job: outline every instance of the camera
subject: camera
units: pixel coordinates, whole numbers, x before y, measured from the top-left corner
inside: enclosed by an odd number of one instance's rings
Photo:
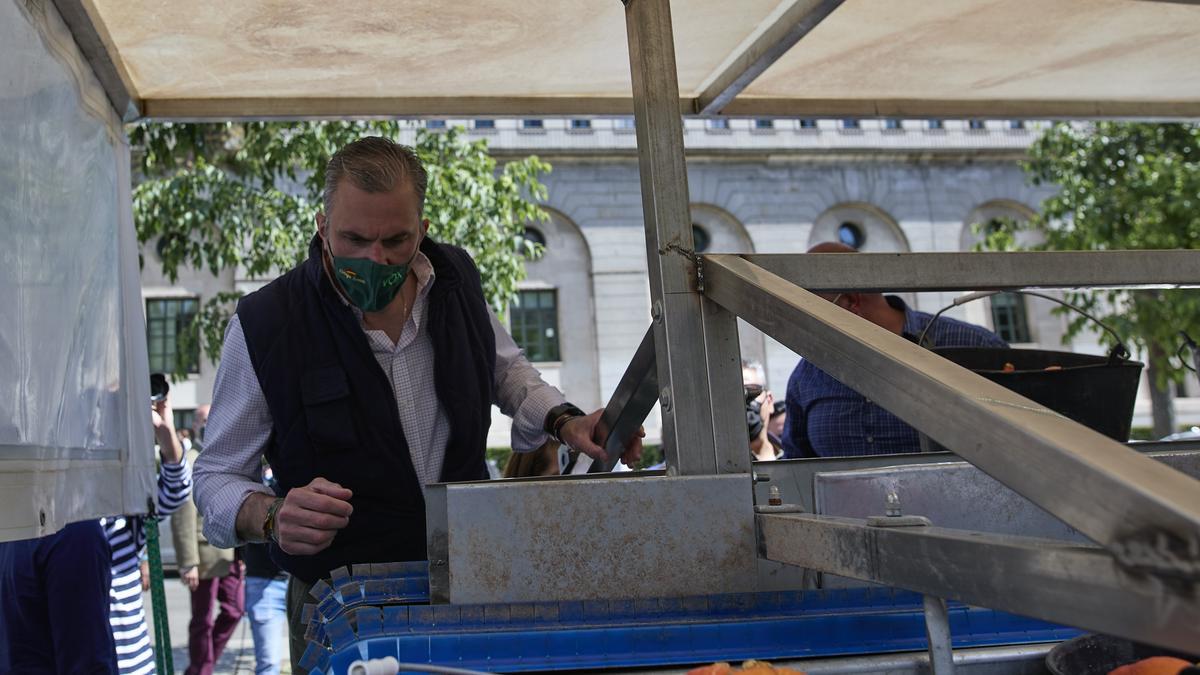
[[[150,375],[151,395],[151,402],[156,403],[165,400],[169,392],[169,385],[166,376],[162,373],[154,373]]]

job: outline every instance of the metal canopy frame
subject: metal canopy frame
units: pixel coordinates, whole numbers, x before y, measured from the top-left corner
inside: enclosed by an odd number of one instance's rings
[[[736,316],[745,318],[1104,546],[1092,549],[916,528],[880,533],[863,524],[821,516],[759,515],[760,544],[774,559],[1039,615],[1185,649],[1200,643],[1200,494],[1196,482],[826,303],[803,289],[928,290],[1167,284],[1181,287],[1200,284],[1200,252],[1115,252],[1075,254],[902,254],[886,256],[697,256],[693,248],[680,114],[779,116],[1102,117],[1182,118],[1200,116],[1200,101],[1184,100],[811,100],[738,97],[755,79],[840,5],[839,0],[796,0],[779,9],[774,22],[726,61],[696,99],[679,95],[669,0],[624,0],[633,86],[632,98],[511,97],[489,98],[140,99],[90,0],[53,0],[104,86],[115,111],[127,121],[142,115],[172,119],[299,118],[468,114],[635,114],[641,173],[659,391],[670,475],[744,475],[747,499],[752,499],[750,467],[742,416]],[[1004,579],[1015,572],[1028,584],[1009,599],[1000,597]],[[1034,586],[1063,582],[1076,596]],[[1151,631],[1164,625],[1154,617],[1174,617],[1170,630]],[[1001,564],[978,566],[968,562],[993,558]]]
[[[1194,479],[1156,462],[829,303],[750,260],[759,261],[812,288],[892,290],[976,289],[1147,284],[1195,285],[1200,283],[1200,252],[1113,252],[1070,254],[904,254],[884,256],[775,256],[695,255],[686,216],[687,190],[681,131],[676,112],[669,0],[626,0],[656,342],[669,473],[746,471],[744,463],[712,461],[735,451],[748,456],[745,438],[729,439],[725,413],[712,406],[739,393],[726,365],[737,343],[711,339],[709,330],[724,331],[731,319],[703,321],[709,300],[751,323],[1106,548],[1065,547],[1058,543],[943,531],[929,527],[879,530],[831,517],[759,514],[760,544],[769,559],[1066,622],[1185,650],[1200,643],[1200,487]],[[739,72],[722,75],[705,109],[716,110],[759,67],[760,59],[744,58]],[[806,32],[799,28],[786,36],[765,36],[764,60],[772,47]],[[1005,598],[1010,580],[1021,589]]]
[[[751,15],[757,24],[720,62],[718,50],[728,49],[726,42],[711,47],[704,32],[736,39],[743,37],[745,24],[726,33],[693,29],[683,37],[689,49],[706,49],[718,57],[705,62],[702,80],[691,70],[687,90],[674,102],[680,114],[760,117],[1051,118],[1199,118],[1200,102],[1192,80],[1166,85],[1120,71],[1135,91],[1111,91],[1096,78],[1100,67],[1116,63],[1117,55],[1140,57],[1141,62],[1184,63],[1196,53],[1178,45],[1180,35],[1193,25],[1191,14],[1164,15],[1165,9],[1130,8],[1117,0],[1107,0],[1096,12],[1096,42],[1004,70],[983,68],[1005,44],[992,44],[977,53],[934,52],[917,54],[911,66],[918,71],[952,59],[987,70],[979,80],[962,79],[961,67],[934,96],[905,98],[884,84],[863,92],[836,87],[792,92],[770,84],[782,74],[785,88],[795,86],[796,75],[778,71],[796,67],[785,59],[797,44],[816,44],[810,58],[859,67],[856,60],[829,47],[855,35],[861,18],[879,13],[853,0],[780,0],[772,12],[759,3]],[[419,87],[398,95],[386,81],[343,92],[322,92],[319,61],[305,62],[307,69],[273,94],[254,87],[203,89],[158,73],[150,74],[161,27],[178,21],[179,41],[167,46],[168,60],[196,67],[196,82],[219,82],[240,72],[208,62],[221,59],[205,48],[221,36],[234,41],[258,38],[264,18],[249,12],[256,21],[231,24],[247,31],[228,35],[196,13],[183,15],[173,6],[162,7],[159,26],[108,31],[105,20],[122,28],[141,7],[114,0],[51,0],[70,26],[104,86],[116,110],[127,121],[140,117],[177,120],[281,119],[326,119],[362,117],[629,115],[636,101],[611,83],[586,93],[519,84],[509,90],[472,86],[425,92]],[[300,3],[285,22],[295,33],[267,33],[272,45],[298,56],[337,49],[307,35],[326,8]],[[948,2],[928,10],[947,15],[935,24],[960,37],[977,33],[981,27],[958,15],[963,11],[987,17],[982,4],[963,10]],[[1039,83],[1041,78],[1076,74],[1079,68],[1087,84],[1075,98]],[[508,9],[501,0],[469,0],[460,4],[476,10],[463,15],[483,17]],[[1170,44],[1139,54],[1121,40],[1126,29],[1141,37],[1142,45]],[[902,31],[935,30],[929,16],[915,11],[913,23],[896,28]],[[422,40],[413,40],[418,47],[388,55],[401,63],[423,57]],[[362,8],[364,24],[392,14],[369,4]],[[803,40],[832,15],[836,21],[811,43]],[[437,16],[427,3],[413,10],[425,22]],[[441,33],[426,36],[443,46],[457,36]],[[1083,0],[1074,0],[1065,10],[1089,11]],[[1018,6],[1000,18],[1012,23],[1023,9]],[[1057,37],[1041,33],[1033,37],[1051,46]],[[584,10],[583,1],[577,7],[562,2],[562,11]],[[528,26],[536,34],[554,23]],[[593,56],[612,57],[616,54],[602,51]],[[558,17],[558,6],[545,11]],[[1113,25],[1123,19],[1136,25]],[[1030,86],[1008,86],[1026,80]],[[233,5],[215,10],[233,12]]]

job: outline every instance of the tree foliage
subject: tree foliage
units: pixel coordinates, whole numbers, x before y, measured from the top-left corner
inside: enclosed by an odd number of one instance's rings
[[[336,149],[367,134],[398,138],[400,121],[347,121],[343,122],[143,123],[129,128],[135,156],[134,217],[140,243],[156,241],[164,274],[174,283],[182,266],[217,273],[234,267],[250,278],[269,278],[304,260],[320,206],[326,162]],[[424,215],[430,222],[430,237],[468,249],[480,269],[485,294],[494,310],[503,316],[524,274],[524,260],[540,254],[540,248],[523,237],[525,225],[548,218],[537,202],[548,195],[538,177],[551,167],[534,156],[500,165],[489,153],[485,140],[470,142],[458,128],[435,133],[419,128],[413,147],[430,173]],[[213,362],[219,355],[224,330],[239,294],[221,293],[207,300],[183,342],[199,341]]]
[[[1059,191],[1043,203],[1041,212],[1027,223],[1005,223],[988,234],[985,247],[1002,250],[1014,247],[1016,228],[1029,227],[1041,231],[1045,242],[1033,248],[1055,250],[1193,249],[1200,245],[1200,126],[1189,124],[1161,124],[1102,122],[1085,125],[1060,123],[1052,126],[1031,146],[1025,168],[1034,184],[1058,185]],[[1194,291],[1134,289],[1068,293],[1068,300],[1094,313],[1148,356],[1153,387],[1161,394],[1169,382],[1182,379],[1183,363],[1173,357],[1181,343],[1180,330],[1200,337],[1200,295]],[[1085,317],[1071,314],[1066,340],[1091,327]],[[1112,343],[1107,334],[1100,339]]]

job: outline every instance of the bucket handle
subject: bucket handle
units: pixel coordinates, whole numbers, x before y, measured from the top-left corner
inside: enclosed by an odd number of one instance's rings
[[[972,301],[1006,292],[1042,298],[1051,301],[1080,313],[1104,329],[1114,340],[1114,344],[1108,355],[1109,365],[1114,365],[1128,358],[1130,354],[1124,343],[1116,332],[1109,326],[1081,308],[1075,305],[1050,295],[1032,291],[1018,289],[1006,290],[997,290],[978,291],[960,296],[954,299],[951,304],[940,309],[925,326],[918,339],[918,344],[927,347],[925,340],[927,333],[941,315],[950,309]]]

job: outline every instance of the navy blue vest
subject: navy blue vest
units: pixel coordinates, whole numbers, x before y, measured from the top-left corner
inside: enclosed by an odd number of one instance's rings
[[[379,366],[355,315],[336,292],[322,266],[319,239],[314,237],[306,262],[240,301],[237,311],[254,369],[272,415],[273,427],[265,454],[276,476],[278,495],[322,477],[352,490],[353,516],[328,549],[311,556],[291,556],[272,544],[271,555],[283,569],[310,583],[345,564],[426,559],[425,506],[388,377]],[[449,419],[450,431],[441,478],[443,482],[487,479],[484,453],[494,387],[495,339],[476,266],[464,250],[427,239],[420,246],[436,272],[424,321],[435,353],[433,391],[417,392],[417,396],[436,396]]]

